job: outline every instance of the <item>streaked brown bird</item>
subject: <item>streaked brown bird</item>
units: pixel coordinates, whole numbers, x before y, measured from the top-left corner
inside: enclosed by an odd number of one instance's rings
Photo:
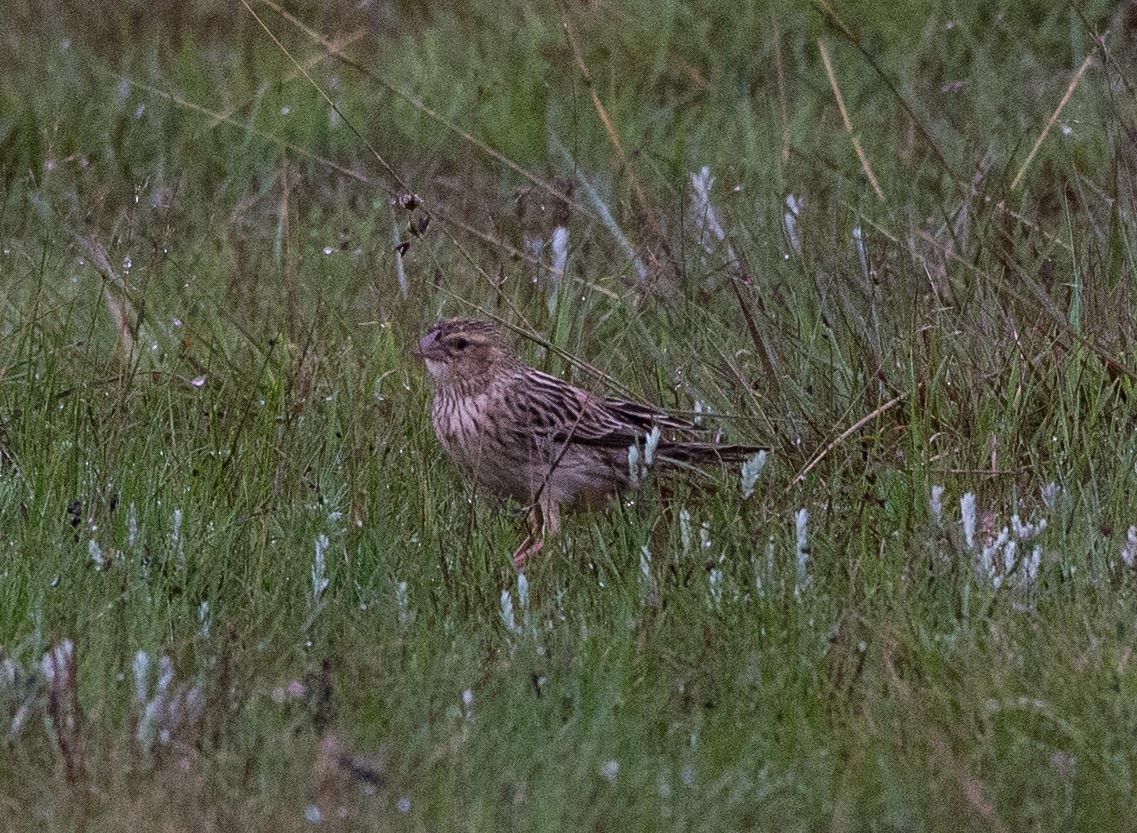
[[[423,361],[435,384],[432,420],[437,439],[461,471],[491,493],[516,500],[528,508],[530,533],[513,554],[518,569],[559,529],[560,507],[581,504],[592,508],[634,485],[628,451],[633,445],[642,450],[653,427],[684,439],[660,439],[653,450],[656,466],[666,469],[688,464],[741,462],[761,448],[689,440],[701,429],[664,411],[590,392],[527,365],[506,344],[499,329],[486,321],[453,317],[433,324],[412,352]]]

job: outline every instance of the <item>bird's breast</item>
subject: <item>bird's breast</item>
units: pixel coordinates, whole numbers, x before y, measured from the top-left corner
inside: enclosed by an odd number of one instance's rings
[[[441,394],[435,398],[432,417],[433,425],[439,441],[452,457],[466,457],[477,444],[487,422],[488,397],[484,392],[465,395]]]

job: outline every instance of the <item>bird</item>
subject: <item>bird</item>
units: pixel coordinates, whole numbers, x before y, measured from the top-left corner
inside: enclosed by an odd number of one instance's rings
[[[628,449],[635,447],[643,453],[654,439],[654,463],[665,470],[690,465],[742,462],[763,449],[759,446],[721,444],[690,439],[703,429],[664,410],[598,394],[528,365],[510,348],[498,326],[477,318],[455,317],[434,322],[411,352],[422,361],[433,382],[432,425],[441,447],[463,474],[490,493],[518,501],[527,511],[530,531],[512,555],[518,571],[559,530],[561,506],[598,508],[610,498],[637,485]]]

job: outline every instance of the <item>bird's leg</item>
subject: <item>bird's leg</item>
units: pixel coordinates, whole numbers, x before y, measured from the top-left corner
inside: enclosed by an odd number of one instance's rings
[[[514,566],[519,571],[523,571],[525,562],[528,558],[541,550],[545,541],[541,538],[535,538],[529,534],[524,540],[514,553],[513,558]]]
[[[529,532],[513,554],[514,567],[519,571],[523,569],[525,561],[531,556],[540,551],[544,544],[543,532],[544,522],[544,516],[541,505],[538,503],[531,506],[528,513]]]
[[[559,529],[559,507],[550,500],[541,500],[530,507],[529,517],[530,531],[523,542],[515,551],[513,556],[515,568],[521,570],[527,559],[540,551],[544,545],[546,539],[556,533]]]

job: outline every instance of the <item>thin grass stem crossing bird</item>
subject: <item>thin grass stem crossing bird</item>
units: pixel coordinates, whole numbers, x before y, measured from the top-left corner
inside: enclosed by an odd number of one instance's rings
[[[478,319],[452,318],[435,323],[411,352],[423,361],[435,384],[431,421],[440,444],[461,471],[491,493],[516,500],[528,509],[529,534],[512,555],[518,570],[559,528],[561,506],[582,505],[595,508],[616,494],[635,486],[628,449],[644,449],[654,428],[672,436],[659,439],[654,448],[654,463],[665,470],[685,465],[740,462],[761,450],[757,446],[727,445],[691,440],[700,428],[666,412],[624,400],[609,398],[576,386],[527,365],[509,348],[496,326]]]

